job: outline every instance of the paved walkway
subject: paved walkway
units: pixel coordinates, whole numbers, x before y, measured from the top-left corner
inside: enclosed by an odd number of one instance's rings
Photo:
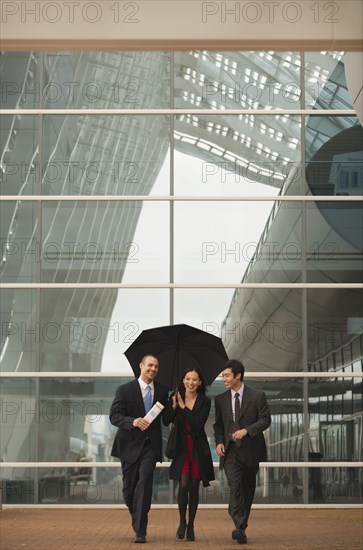
[[[75,509],[71,510],[49,509],[2,509],[1,516],[0,545],[1,550],[121,550],[142,548],[148,550],[231,550],[241,548],[256,550],[301,550],[310,549],[339,550],[343,549],[352,550],[363,548],[363,513],[361,509],[340,509],[328,510],[320,509],[298,510],[294,509],[272,510],[260,509],[252,510],[249,527],[247,531],[248,545],[240,545],[231,539],[231,522],[225,509],[199,509],[195,529],[197,541],[193,542],[175,540],[175,533],[178,522],[177,509],[152,509],[150,513],[148,537],[148,544],[135,546],[128,512],[123,509]]]

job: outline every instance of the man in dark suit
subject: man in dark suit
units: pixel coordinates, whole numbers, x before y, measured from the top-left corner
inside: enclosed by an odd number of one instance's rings
[[[231,360],[226,363],[222,372],[222,377],[227,391],[215,397],[215,417],[214,430],[216,445],[216,452],[220,459],[220,469],[224,468],[230,489],[229,506],[228,510],[236,528],[232,531],[232,538],[240,544],[247,543],[247,538],[245,533],[256,487],[256,477],[259,467],[259,462],[267,459],[266,445],[263,433],[270,425],[271,419],[265,393],[262,391],[251,388],[243,383],[244,367],[238,360]]]
[[[144,417],[153,403],[158,401],[165,406],[168,399],[168,389],[155,381],[154,379],[158,372],[159,364],[157,358],[151,355],[145,355],[140,362],[140,378],[118,387],[110,412],[110,422],[118,428],[112,450],[111,455],[120,459],[123,478],[123,496],[132,518],[132,526],[135,532],[134,543],[146,543],[148,515],[151,505],[152,496],[153,476],[157,460],[162,462],[162,448],[161,415],[157,417],[150,424]]]

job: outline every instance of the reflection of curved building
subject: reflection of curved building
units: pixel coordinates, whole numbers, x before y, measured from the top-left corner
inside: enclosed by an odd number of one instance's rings
[[[174,107],[192,111],[175,116],[174,145],[178,150],[215,163],[223,163],[224,168],[246,176],[252,182],[257,181],[292,192],[285,180],[299,159],[300,118],[277,113],[263,118],[252,114],[233,116],[213,113],[213,109],[287,109],[300,107],[300,54],[289,52],[175,52],[172,65],[170,55],[157,52],[102,52],[41,54],[3,54],[1,68],[3,81],[12,84],[5,95],[5,108],[83,108],[84,114],[68,115],[44,114],[40,123],[36,116],[5,117],[1,132],[2,194],[91,195],[149,194],[167,153],[169,134],[168,118],[154,115],[134,116],[86,116],[88,108],[166,108],[170,106],[169,87],[170,67],[174,65]],[[110,202],[91,202],[80,215],[80,202],[44,202],[42,207],[34,203],[18,201],[3,208],[1,227],[6,243],[2,256],[1,274],[3,282],[121,282],[125,262],[114,262],[115,234],[123,252],[133,237],[141,207],[141,203],[125,203],[120,209]],[[42,360],[49,370],[84,370],[99,370],[105,338],[97,341],[97,346],[76,340],[86,319],[90,319],[107,328],[116,297],[116,291],[62,289],[48,301],[46,292],[40,293],[41,314],[35,312],[36,295],[25,316],[21,295],[9,290],[5,293],[2,310],[2,328],[24,322],[31,331],[38,321],[47,326],[75,327],[73,342],[61,337],[56,350],[42,341]],[[340,53],[310,54],[305,62],[306,106],[313,105],[318,95],[324,107],[337,96],[344,108],[349,107],[349,99],[341,74]],[[10,330],[1,336],[7,352],[3,353],[3,370],[30,370],[16,334]],[[319,128],[306,135],[312,149],[331,132]],[[211,108],[209,115],[192,114],[195,108]],[[289,368],[290,360],[282,360],[279,368]],[[319,86],[330,77],[329,86],[320,91]],[[335,120],[329,122],[335,129]]]
[[[126,202],[121,209],[111,201],[76,203],[77,195],[148,194],[164,162],[168,145],[168,126],[164,117],[111,116],[87,116],[87,107],[93,107],[95,100],[99,109],[117,108],[119,99],[129,97],[132,107],[157,108],[167,74],[167,57],[154,54],[91,53],[70,55],[60,53],[47,56],[44,66],[46,83],[41,96],[37,60],[31,53],[28,59],[20,60],[24,65],[14,64],[14,55],[6,54],[2,66],[2,75],[5,82],[20,82],[6,107],[34,108],[34,90],[39,88],[39,94],[50,108],[84,108],[84,114],[66,116],[58,115],[44,115],[41,130],[33,117],[7,117],[8,124],[2,124],[2,194],[38,194],[75,195],[75,202],[44,202],[40,210],[35,203],[19,202],[7,204],[2,213],[1,232],[7,244],[2,253],[1,272],[2,282],[22,282],[109,283],[121,281],[138,219],[142,206],[141,202]],[[2,333],[2,343],[7,345],[2,370],[30,370],[27,357],[19,347],[18,333],[12,337],[11,328],[25,323],[29,332],[35,330],[40,320],[40,333],[50,334],[48,338],[42,338],[42,360],[49,370],[99,370],[110,318],[117,295],[117,289],[91,289],[77,291],[71,287],[58,290],[57,294],[42,292],[40,318],[33,307],[25,309],[19,292],[7,291],[2,304],[2,328],[10,324],[10,331]],[[137,95],[135,100],[131,73],[137,76],[142,69],[143,75],[138,81]],[[119,86],[113,90],[103,88],[113,81]],[[14,65],[21,73],[14,76]],[[89,331],[89,338],[84,338],[85,330]],[[58,337],[57,351],[53,341]]]
[[[243,278],[246,283],[303,282],[302,275],[308,283],[361,283],[362,259],[363,219],[361,202],[332,202],[326,201],[309,202],[306,208],[306,229],[302,225],[301,204],[283,202],[275,204],[256,252]],[[302,370],[303,313],[306,295],[297,289],[240,289],[236,291],[223,327],[224,339],[230,356],[242,358],[251,370]],[[361,196],[363,189],[363,129],[354,117],[328,117],[310,116],[305,130],[307,194],[332,196],[343,195]],[[362,337],[362,296],[359,290],[327,289],[306,289],[307,361],[314,368],[325,370],[323,363],[334,352],[334,367],[338,368],[347,361],[351,363],[361,357]],[[338,64],[327,86],[331,85],[346,91],[342,64]],[[286,181],[281,194],[300,194],[293,177],[291,182]],[[237,341],[229,336],[238,323],[243,336]],[[340,96],[333,95],[336,108],[345,108],[346,104],[337,105]],[[306,247],[301,242],[306,230]],[[341,350],[347,345],[346,358]],[[272,242],[276,246],[271,254]]]

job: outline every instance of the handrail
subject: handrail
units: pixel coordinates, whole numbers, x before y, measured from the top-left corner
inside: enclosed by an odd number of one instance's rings
[[[84,467],[96,468],[120,468],[120,462],[94,462],[78,461],[76,462],[6,462],[0,463],[0,468],[66,468]],[[341,468],[363,468],[363,462],[335,461],[316,462],[312,461],[308,461],[304,462],[300,461],[294,462],[274,462],[260,462],[260,467],[271,468],[324,468],[328,467]],[[162,463],[158,462],[156,467],[165,468],[170,468],[170,461]],[[219,467],[219,462],[213,462],[213,467]]]

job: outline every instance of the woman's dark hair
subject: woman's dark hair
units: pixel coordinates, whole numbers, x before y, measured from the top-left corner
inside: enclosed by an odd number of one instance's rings
[[[198,374],[200,381],[201,379],[201,384],[198,386],[197,393],[200,393],[205,394],[206,390],[206,386],[205,381],[202,374],[199,369],[195,368],[188,368],[190,369],[186,369],[181,377],[177,387],[178,392],[180,393],[183,399],[184,399],[185,395],[185,388],[183,382],[184,379],[187,373],[191,372],[195,372]]]
[[[237,374],[241,374],[241,382],[243,381],[245,369],[244,365],[239,361],[234,359],[227,361],[224,365],[223,370],[230,368],[234,376],[235,378]]]

